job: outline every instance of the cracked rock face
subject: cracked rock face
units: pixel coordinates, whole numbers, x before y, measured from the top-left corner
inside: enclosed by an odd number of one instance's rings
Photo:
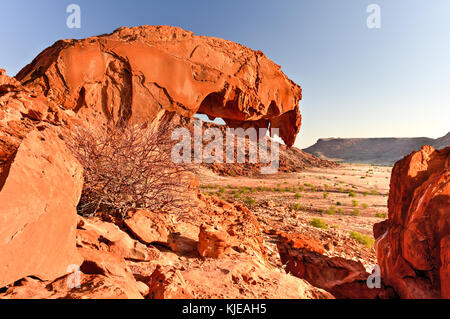
[[[288,78],[275,63],[270,60],[260,51],[255,51],[236,43],[216,38],[198,36],[176,27],[160,26],[143,26],[130,28],[121,28],[110,34],[79,40],[60,40],[36,57],[33,62],[20,71],[16,77],[25,87],[37,94],[42,94],[64,108],[80,114],[95,115],[101,114],[112,120],[130,120],[134,122],[153,121],[168,111],[189,117],[197,113],[205,114],[212,118],[220,117],[231,127],[279,128],[281,137],[288,146],[292,146],[301,125],[301,118],[298,105],[302,93],[301,88]]]
[[[388,201],[389,213],[389,219],[385,221],[374,225],[374,236],[376,240],[376,251],[384,283],[393,287],[401,298],[450,298],[449,262],[450,240],[450,147],[440,150],[436,150],[430,146],[424,146],[421,150],[412,153],[396,163],[392,172],[390,192]]]

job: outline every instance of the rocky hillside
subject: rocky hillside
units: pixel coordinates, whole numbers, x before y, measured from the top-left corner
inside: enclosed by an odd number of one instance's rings
[[[145,26],[120,29],[111,34],[80,40],[63,40],[45,50],[13,79],[0,71],[0,298],[229,298],[280,298],[301,299],[338,298],[449,297],[449,176],[450,148],[438,152],[429,147],[404,159],[393,170],[389,203],[389,220],[376,227],[377,249],[383,280],[378,289],[370,289],[365,281],[370,275],[361,262],[346,254],[330,255],[331,245],[352,254],[354,249],[342,249],[342,245],[323,229],[315,229],[310,235],[277,226],[288,218],[307,229],[313,228],[288,208],[264,222],[247,206],[200,193],[198,178],[193,173],[179,183],[191,185],[185,192],[183,205],[176,210],[148,210],[139,202],[132,203],[133,207],[115,214],[110,210],[96,209],[90,216],[80,216],[77,207],[83,194],[99,191],[96,187],[86,191],[86,169],[66,144],[70,133],[83,126],[100,127],[107,121],[114,124],[145,123],[147,129],[175,114],[183,117],[201,113],[214,117],[222,117],[229,126],[279,128],[281,137],[289,147],[293,143],[302,123],[298,103],[301,97],[301,88],[286,77],[276,65],[259,52],[225,40],[197,36],[178,28]],[[135,184],[134,175],[143,166],[134,160],[133,173],[119,182],[123,185]],[[269,262],[275,258],[284,264],[276,267]],[[144,155],[158,153],[159,148],[153,148]],[[117,170],[123,169],[112,160],[112,167]],[[93,157],[92,162],[102,164],[102,160]],[[270,235],[272,245],[264,238]],[[274,211],[267,202],[269,213]]]
[[[418,150],[424,145],[428,145],[438,149],[450,146],[450,132],[443,137],[437,139],[425,138],[337,138],[319,139],[316,144],[304,149],[304,151],[324,159],[331,159],[354,163],[368,163],[382,165],[391,165],[413,151]]]

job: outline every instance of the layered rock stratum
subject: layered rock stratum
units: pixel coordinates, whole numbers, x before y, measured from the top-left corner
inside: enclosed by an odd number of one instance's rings
[[[379,165],[392,165],[409,153],[420,150],[422,146],[427,145],[432,146],[437,149],[444,148],[450,146],[450,132],[442,137],[435,139],[423,137],[413,138],[332,138],[320,139],[313,145],[303,150],[306,152],[323,159],[330,159],[353,163],[367,163]]]

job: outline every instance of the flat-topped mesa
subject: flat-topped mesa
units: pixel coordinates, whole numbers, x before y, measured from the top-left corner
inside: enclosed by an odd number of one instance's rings
[[[123,119],[133,122],[149,121],[159,118],[166,111],[175,112],[183,116],[190,117],[197,113],[205,114],[212,118],[222,118],[231,127],[279,128],[281,137],[288,146],[292,146],[301,125],[301,117],[298,104],[302,96],[301,88],[286,76],[278,65],[274,63],[260,51],[254,51],[242,45],[221,39],[195,35],[191,32],[176,27],[162,26],[142,26],[130,28],[121,27],[111,34],[79,40],[61,40],[42,52],[28,65],[15,76],[24,86],[38,94],[43,94],[58,104],[77,113],[93,115],[102,114],[115,121]]]

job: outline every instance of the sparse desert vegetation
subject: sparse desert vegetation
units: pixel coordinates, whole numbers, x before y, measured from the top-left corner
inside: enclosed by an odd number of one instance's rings
[[[231,202],[236,201],[251,207],[252,211],[257,211],[262,221],[266,214],[276,214],[280,220],[287,220],[290,212],[295,213],[298,219],[304,218],[307,224],[314,218],[322,219],[328,225],[337,226],[328,228],[346,232],[355,231],[372,238],[372,226],[387,214],[386,199],[389,184],[385,177],[390,174],[390,168],[384,167],[372,167],[373,171],[368,178],[369,184],[360,179],[361,174],[367,172],[369,166],[353,164],[343,164],[340,168],[330,169],[312,169],[304,172],[280,174],[276,180],[263,177],[218,177],[210,175],[206,175],[201,178],[202,183],[201,190],[207,193],[215,192],[223,185],[227,185],[225,192],[220,197]],[[247,198],[250,193],[253,200]],[[265,205],[270,202],[270,208]]]
[[[311,218],[310,224],[315,227],[318,228],[324,229],[328,229],[329,227],[325,221],[321,219],[317,218],[313,218],[312,220]]]
[[[359,233],[355,231],[351,231],[350,233],[350,237],[354,239],[368,247],[368,248],[372,248],[374,244],[374,240],[372,237],[365,235]]]

